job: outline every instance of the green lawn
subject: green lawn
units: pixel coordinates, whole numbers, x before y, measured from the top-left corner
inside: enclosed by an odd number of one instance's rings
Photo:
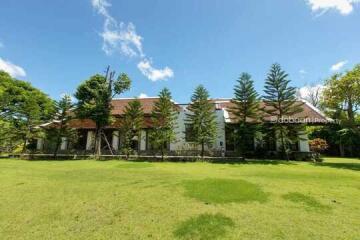
[[[289,239],[293,240],[316,239],[360,239],[360,160],[327,158],[323,164],[288,162],[252,162],[245,164],[173,163],[134,163],[121,161],[29,161],[0,159],[0,239],[186,239],[257,239]]]

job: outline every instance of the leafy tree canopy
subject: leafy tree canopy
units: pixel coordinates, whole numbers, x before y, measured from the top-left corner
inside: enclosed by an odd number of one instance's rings
[[[35,127],[51,118],[55,109],[54,105],[54,101],[50,99],[47,95],[38,89],[33,87],[30,83],[12,78],[10,75],[0,70],[0,116],[2,120],[10,123],[6,126],[11,126],[15,131],[17,136],[16,138],[23,141],[23,151],[28,140],[38,136],[39,132]]]

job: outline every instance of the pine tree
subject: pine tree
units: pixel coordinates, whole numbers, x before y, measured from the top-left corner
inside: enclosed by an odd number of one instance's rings
[[[58,128],[56,128],[56,136],[54,154],[54,158],[56,158],[61,142],[61,141],[63,137],[70,138],[74,136],[74,131],[68,127],[68,122],[72,119],[72,115],[70,113],[72,107],[74,106],[69,95],[64,95],[61,100],[56,102],[55,104],[56,110],[56,115],[55,117],[58,122]]]
[[[205,145],[211,145],[214,141],[216,137],[217,129],[216,117],[215,112],[214,104],[209,101],[209,94],[207,90],[200,84],[195,90],[191,98],[191,102],[187,109],[191,112],[187,116],[186,122],[191,126],[193,135],[194,142],[201,145],[201,156],[203,159],[204,155]]]
[[[273,64],[267,77],[265,84],[265,90],[264,88],[265,95],[263,96],[265,105],[264,112],[267,116],[271,118],[272,123],[268,125],[268,129],[273,131],[280,139],[281,147],[281,152],[289,161],[289,144],[295,140],[298,140],[297,132],[302,127],[297,124],[283,124],[284,119],[293,117],[293,115],[303,111],[302,107],[302,103],[298,103],[296,100],[296,88],[289,86],[290,81],[286,72],[282,70],[280,64]]]
[[[152,116],[153,128],[150,134],[150,141],[152,146],[157,150],[161,151],[162,160],[164,160],[165,149],[167,148],[166,145],[174,141],[176,138],[175,130],[177,114],[174,108],[170,91],[165,87],[159,94],[159,99],[155,102],[154,107],[152,111]]]
[[[122,146],[122,151],[126,154],[127,158],[128,159],[133,149],[132,148],[132,141],[135,137],[137,138],[139,143],[140,143],[141,132],[142,126],[143,128],[144,116],[143,109],[141,103],[138,99],[129,102],[127,106],[125,108],[121,126],[120,131],[122,135],[123,139]]]
[[[258,95],[254,87],[254,83],[251,77],[248,73],[242,73],[237,81],[237,85],[235,85],[234,92],[234,98],[230,101],[233,103],[233,107],[229,110],[236,116],[237,123],[235,126],[235,130],[234,137],[236,150],[240,153],[243,154],[250,149],[250,144],[252,144],[257,130],[260,117],[259,116],[259,104]]]

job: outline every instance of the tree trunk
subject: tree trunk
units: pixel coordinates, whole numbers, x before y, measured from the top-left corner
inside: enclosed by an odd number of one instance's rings
[[[62,131],[63,125],[63,121],[61,121],[59,132],[57,137],[56,142],[54,153],[53,155],[55,159],[57,156],[58,150],[60,146],[61,142]]]
[[[349,99],[347,108],[347,112],[348,118],[351,124],[352,124],[352,126],[355,121],[355,119],[353,107],[353,103],[351,99]]]
[[[345,157],[345,150],[344,145],[340,142],[339,146],[340,154],[341,157]]]
[[[95,157],[98,161],[100,159],[101,153],[101,137],[102,129],[101,127],[97,127],[95,139]]]
[[[164,161],[164,147],[162,145],[161,150],[162,161]]]
[[[204,159],[204,142],[202,142],[201,145],[201,158]]]
[[[285,156],[287,161],[289,161],[289,158],[286,145],[285,143],[283,129],[280,130],[281,144],[282,145],[281,148],[282,154]]]
[[[53,155],[54,158],[56,159],[59,147],[61,142],[61,139],[60,134],[57,138],[55,147]]]

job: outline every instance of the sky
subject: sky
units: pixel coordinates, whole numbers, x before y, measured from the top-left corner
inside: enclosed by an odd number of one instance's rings
[[[320,84],[333,73],[349,69],[360,61],[360,0],[185,0],[78,0],[74,1],[56,0],[2,0],[0,11],[0,69],[7,71],[16,78],[28,81],[55,99],[59,99],[64,93],[73,94],[80,83],[96,73],[103,73],[108,65],[118,73],[126,72],[132,80],[132,89],[119,97],[156,96],[162,88],[167,87],[171,90],[174,100],[181,103],[188,102],[195,87],[201,83],[207,88],[213,98],[232,98],[235,81],[243,71],[251,74],[258,92],[262,94],[265,78],[272,63],[279,63],[288,73],[294,87]]]

